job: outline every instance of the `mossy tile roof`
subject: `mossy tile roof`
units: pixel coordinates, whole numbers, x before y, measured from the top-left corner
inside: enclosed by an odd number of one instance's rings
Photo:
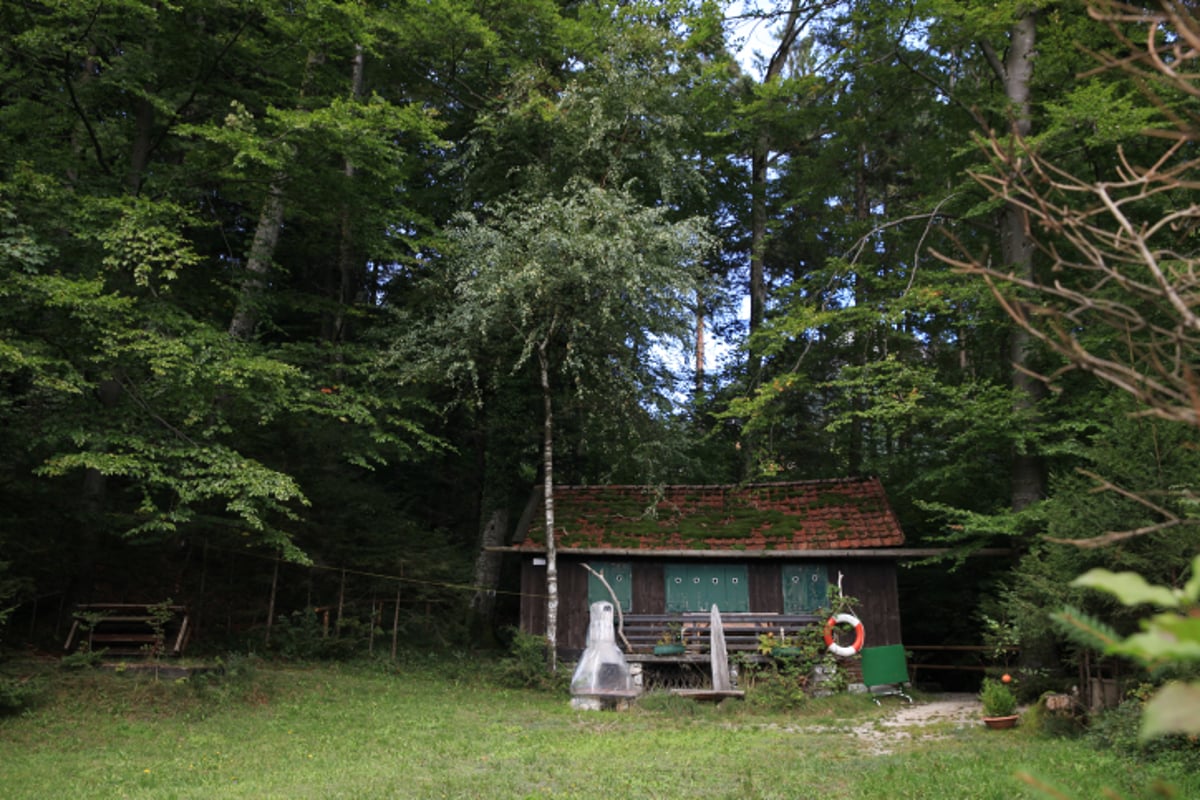
[[[563,549],[708,550],[825,550],[891,547],[904,544],[904,535],[878,478],[866,478],[710,486],[630,486],[557,486],[554,491],[556,545]],[[540,509],[519,549],[544,549],[544,509]]]

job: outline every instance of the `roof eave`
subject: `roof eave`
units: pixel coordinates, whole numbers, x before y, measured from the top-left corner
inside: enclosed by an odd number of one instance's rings
[[[766,559],[799,558],[888,558],[900,560],[930,558],[944,556],[957,552],[951,548],[917,548],[895,547],[833,549],[749,550],[662,550],[627,548],[569,548],[559,547],[556,554],[560,556],[587,556],[657,558],[727,558]],[[487,547],[492,552],[544,555],[547,550],[543,547],[520,547]],[[1014,551],[1004,548],[986,548],[966,554],[972,556],[1000,556],[1011,555]]]

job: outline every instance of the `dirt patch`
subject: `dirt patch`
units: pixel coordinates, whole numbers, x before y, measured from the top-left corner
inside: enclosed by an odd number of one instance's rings
[[[945,737],[947,728],[956,729],[980,724],[981,707],[976,696],[972,694],[945,694],[928,701],[919,701],[909,704],[901,698],[892,697],[880,698],[887,712],[885,717],[875,719],[852,728],[850,732],[859,740],[863,749],[874,756],[891,753],[900,743],[909,743],[915,740],[930,740]]]

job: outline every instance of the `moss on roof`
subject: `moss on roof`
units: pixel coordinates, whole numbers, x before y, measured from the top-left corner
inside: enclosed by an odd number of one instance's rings
[[[715,487],[639,487],[635,486],[557,487],[555,494],[555,524],[558,546],[568,548],[661,549],[794,549],[808,547],[882,546],[903,543],[903,536],[877,480],[843,479],[839,480]],[[542,543],[544,524],[533,524],[527,544]]]

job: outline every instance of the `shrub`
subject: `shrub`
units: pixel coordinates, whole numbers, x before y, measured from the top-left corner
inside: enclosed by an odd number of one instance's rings
[[[1084,738],[1098,748],[1107,749],[1132,760],[1178,763],[1188,771],[1200,771],[1200,742],[1193,737],[1179,734],[1158,736],[1145,741],[1140,737],[1144,702],[1152,694],[1152,687],[1147,687],[1123,702],[1118,707],[1100,713],[1094,716]]]
[[[802,707],[809,700],[806,690],[808,675],[803,673],[793,664],[784,662],[776,667],[764,667],[747,676],[750,684],[745,698],[748,705],[762,710],[793,711]]]
[[[368,623],[352,618],[344,618],[334,631],[327,631],[324,623],[314,609],[309,608],[278,616],[272,635],[270,649],[287,660],[342,660],[350,658],[365,648],[369,633]]]
[[[529,688],[545,690],[563,690],[568,687],[569,677],[562,668],[552,673],[548,668],[548,643],[546,637],[526,633],[518,630],[512,630],[512,640],[508,656],[500,661],[498,679],[502,684],[516,688]]]
[[[93,650],[88,647],[86,641],[74,652],[63,656],[60,660],[59,664],[61,668],[70,670],[87,669],[98,667],[102,662],[107,649]]]
[[[0,676],[0,716],[17,713],[32,705],[37,699],[41,691],[41,686],[36,681]]]

